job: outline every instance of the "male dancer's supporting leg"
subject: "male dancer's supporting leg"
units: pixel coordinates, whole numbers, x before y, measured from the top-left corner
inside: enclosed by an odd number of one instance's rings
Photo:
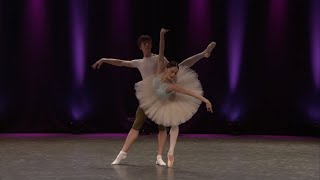
[[[112,163],[114,165],[118,164],[127,157],[127,153],[132,144],[133,144],[138,137],[139,135],[139,131],[144,123],[146,121],[147,117],[144,112],[140,107],[138,107],[136,113],[136,118],[134,122],[132,127],[127,136],[124,144],[121,150],[116,158]],[[166,141],[167,136],[164,126],[163,128],[159,127],[158,141],[158,152],[157,159],[156,163],[159,165],[164,166],[166,165],[162,158],[163,149]],[[164,131],[159,131],[162,130],[163,130],[164,129]]]
[[[158,139],[158,152],[157,157],[156,164],[162,166],[166,166],[166,163],[163,161],[162,156],[164,147],[166,142],[167,136],[167,132],[165,127],[161,125],[159,125],[158,128],[159,128]]]

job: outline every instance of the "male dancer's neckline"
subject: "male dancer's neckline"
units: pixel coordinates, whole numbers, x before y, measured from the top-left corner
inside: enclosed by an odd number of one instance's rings
[[[145,59],[150,58],[155,55],[152,53],[148,54],[150,55],[144,55],[143,59],[144,58]]]

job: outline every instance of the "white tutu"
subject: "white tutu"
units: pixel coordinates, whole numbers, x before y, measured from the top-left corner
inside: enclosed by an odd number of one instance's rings
[[[158,96],[155,91],[157,91],[153,85],[153,79],[157,76],[153,75],[135,84],[136,95],[139,101],[141,107],[149,118],[156,123],[167,127],[171,126],[175,126],[183,123],[189,120],[197,111],[201,103],[201,101],[191,96],[178,93],[173,94],[173,97],[168,99],[164,99]],[[197,77],[196,72],[187,67],[182,66],[179,70],[177,76],[177,85],[184,88],[192,91],[197,94],[202,95],[203,93],[201,84]]]

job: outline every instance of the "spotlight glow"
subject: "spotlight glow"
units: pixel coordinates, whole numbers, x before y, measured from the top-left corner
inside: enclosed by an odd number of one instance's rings
[[[318,124],[320,123],[320,96],[319,94],[315,94],[311,95],[309,94],[306,99],[305,101],[301,102],[301,106],[303,106],[304,112],[305,114],[311,122]]]
[[[70,104],[70,112],[73,120],[78,121],[83,120],[89,110],[89,104],[84,92],[85,65],[86,53],[87,24],[88,12],[88,1],[70,0],[70,24],[71,42],[73,69],[73,92]]]
[[[88,113],[89,113],[90,109],[90,105],[88,100],[82,95],[78,96],[74,96],[74,99],[72,100],[70,105],[71,109],[71,115],[74,121],[79,121],[83,120]]]
[[[87,23],[86,24],[87,14],[87,5],[85,1],[71,0],[70,3],[70,15],[71,19],[70,26],[71,32],[72,52],[74,79],[74,81],[77,87],[81,87],[84,82],[85,70],[86,46],[87,31],[86,27]]]
[[[236,95],[232,95],[232,96],[227,97],[225,102],[224,103],[222,107],[222,112],[225,116],[227,119],[227,121],[234,122],[239,121],[243,113],[244,109],[243,106],[244,108],[243,104],[241,104],[240,98],[235,96]]]
[[[312,72],[314,85],[316,90],[319,91],[320,89],[320,22],[319,24],[320,16],[320,4],[319,0],[312,0],[310,6],[310,33],[310,38],[311,62]]]
[[[314,107],[309,107],[308,112],[308,114],[309,118],[313,120],[313,121],[320,122],[320,106],[317,107],[313,106]]]
[[[246,0],[229,0],[228,9],[228,51],[229,59],[228,57],[229,63],[229,85],[231,93],[235,92],[238,84],[238,80],[240,75],[240,69],[242,61],[243,45],[244,30],[245,26],[246,7]]]

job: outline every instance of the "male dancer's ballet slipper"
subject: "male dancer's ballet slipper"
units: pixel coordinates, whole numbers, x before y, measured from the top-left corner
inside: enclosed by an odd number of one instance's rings
[[[157,155],[156,165],[165,166],[166,166],[166,163],[162,160],[162,156],[161,155]]]
[[[111,164],[113,165],[117,165],[120,164],[121,161],[125,159],[126,159],[127,155],[127,153],[122,151],[120,151],[120,152],[116,158]]]

